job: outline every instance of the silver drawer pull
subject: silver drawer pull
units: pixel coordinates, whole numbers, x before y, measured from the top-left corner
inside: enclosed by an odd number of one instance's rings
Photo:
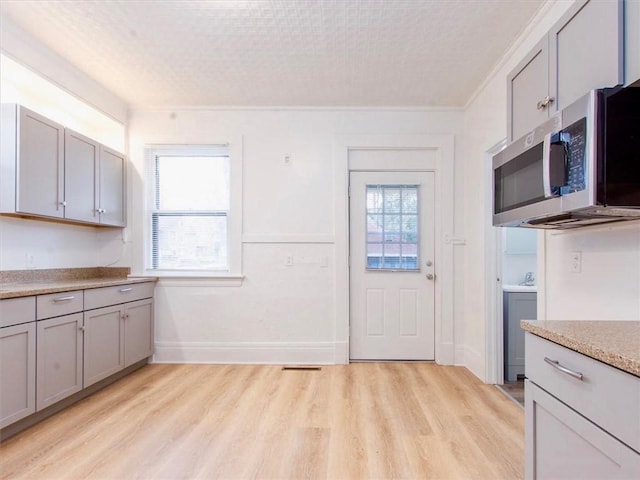
[[[119,292],[123,293],[128,292],[133,290],[133,288],[131,287],[127,288],[123,288],[119,289]]]
[[[58,302],[69,301],[75,299],[75,296],[68,296],[66,297],[61,297],[55,298],[54,297],[53,302]]]
[[[550,359],[545,356],[544,361],[552,366],[558,370],[575,378],[582,381],[583,379],[583,374],[579,372],[574,371],[561,365],[558,361]]]

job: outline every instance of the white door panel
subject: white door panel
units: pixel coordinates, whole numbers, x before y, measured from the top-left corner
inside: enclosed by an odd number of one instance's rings
[[[434,173],[430,172],[350,172],[350,357],[354,360],[434,360],[434,355],[434,188]]]

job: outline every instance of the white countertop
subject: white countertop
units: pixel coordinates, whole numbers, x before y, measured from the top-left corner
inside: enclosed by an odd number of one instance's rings
[[[506,284],[502,286],[502,288],[504,292],[533,292],[533,293],[537,292],[537,286],[513,285]]]

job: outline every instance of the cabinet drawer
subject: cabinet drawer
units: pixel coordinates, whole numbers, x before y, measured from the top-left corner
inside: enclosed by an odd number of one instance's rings
[[[34,321],[36,317],[36,303],[34,295],[27,297],[23,297],[0,300],[0,327],[4,327]]]
[[[83,290],[74,291],[64,292],[37,296],[37,319],[39,320],[79,312],[83,310]]]
[[[126,284],[122,285],[85,290],[85,310],[89,310],[106,306],[118,304],[153,297],[155,282],[144,282],[146,283]]]
[[[527,332],[525,347],[526,351],[525,372],[528,379],[566,404],[635,450],[640,452],[640,378],[573,351]],[[573,377],[546,362],[545,358],[558,362],[558,365],[582,374],[582,380]]]

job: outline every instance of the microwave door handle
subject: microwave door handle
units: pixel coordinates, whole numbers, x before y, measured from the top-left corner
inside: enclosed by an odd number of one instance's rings
[[[551,171],[550,165],[551,155],[550,157],[551,147],[551,132],[545,135],[543,143],[543,185],[544,197],[548,198],[552,197],[551,182],[550,170]]]

